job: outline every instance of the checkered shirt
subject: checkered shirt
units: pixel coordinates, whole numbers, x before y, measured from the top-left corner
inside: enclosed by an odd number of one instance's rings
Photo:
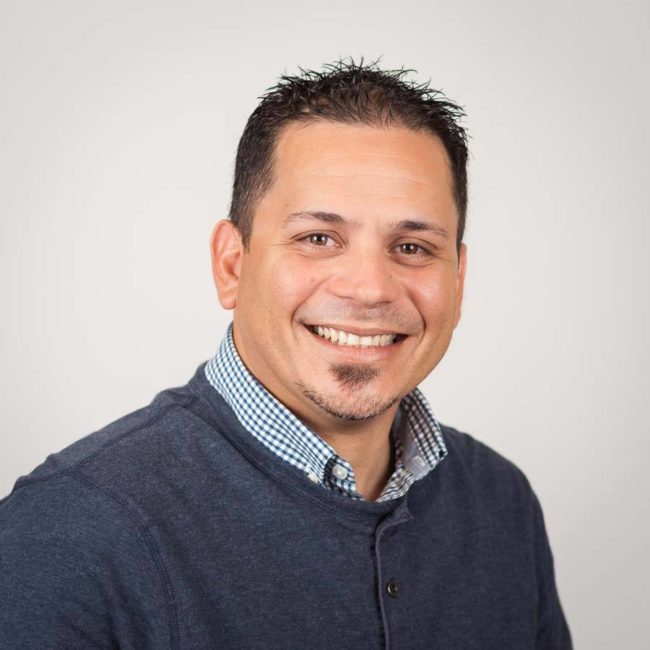
[[[299,420],[295,415],[266,390],[262,384],[250,373],[239,356],[234,343],[231,324],[215,356],[205,364],[204,372],[209,382],[221,395],[234,412],[244,428],[278,457],[302,471],[313,482],[354,499],[362,500],[363,496],[357,492],[353,468],[345,459],[341,458],[331,446]],[[414,482],[428,474],[447,454],[440,427],[433,415],[425,396],[417,388],[403,398],[391,431],[391,439],[394,445],[395,468],[377,501],[385,501],[403,496]]]

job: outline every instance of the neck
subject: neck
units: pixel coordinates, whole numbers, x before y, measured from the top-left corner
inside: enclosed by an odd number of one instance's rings
[[[357,490],[366,500],[375,501],[380,495],[393,471],[393,452],[390,436],[390,429],[399,405],[395,404],[381,415],[371,421],[350,423],[344,427],[328,428],[323,430],[315,429],[316,433],[335,449],[337,454],[350,463],[354,471]]]

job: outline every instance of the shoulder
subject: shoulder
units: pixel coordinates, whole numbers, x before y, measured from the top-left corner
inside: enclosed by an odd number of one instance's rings
[[[95,432],[52,454],[29,474],[19,478],[10,494],[0,501],[0,567],[5,573],[2,578],[11,582],[12,566],[18,567],[28,581],[30,575],[38,584],[40,573],[48,574],[55,580],[74,582],[76,574],[80,571],[92,575],[95,568],[100,572],[101,566],[94,567],[94,562],[105,562],[113,558],[122,565],[147,562],[155,573],[153,546],[149,537],[149,517],[130,496],[147,475],[146,468],[157,451],[168,419],[179,404],[161,393],[149,405],[122,417]]]
[[[474,436],[445,425],[440,425],[448,452],[448,457],[444,459],[443,465],[447,464],[446,477],[460,489],[472,494],[483,501],[490,510],[515,507],[531,512],[537,508],[537,498],[525,473],[513,462]]]
[[[198,431],[204,432],[206,427],[200,408],[195,405],[200,399],[189,383],[183,386],[161,390],[149,404],[118,418],[98,430],[83,437],[61,450],[51,454],[29,474],[19,477],[11,494],[0,501],[0,509],[5,501],[15,500],[16,494],[29,486],[31,491],[37,491],[42,494],[55,487],[58,478],[74,476],[77,484],[83,482],[96,488],[96,492],[128,494],[132,487],[137,493],[137,483],[156,481],[157,473],[151,470],[160,465],[172,466],[187,455],[188,440]]]
[[[196,398],[185,390],[169,389],[158,394],[151,404],[122,417],[56,453],[29,474],[18,479],[12,492],[0,502],[0,645],[4,647],[80,647],[85,644],[103,646],[119,626],[128,647],[153,647],[166,647],[174,633],[175,612],[154,530],[156,513],[150,505],[159,503],[161,485],[165,484],[165,466],[173,468],[182,463],[186,438],[200,421],[190,408]],[[27,619],[34,621],[33,626],[24,626]]]
[[[92,509],[99,500],[108,514],[115,507],[125,516],[145,527],[165,516],[165,505],[187,492],[186,486],[197,487],[202,475],[208,474],[213,478],[231,465],[232,447],[218,430],[232,425],[227,408],[211,411],[202,400],[194,379],[182,386],[163,390],[146,406],[121,417],[48,457],[29,474],[18,479],[11,494],[0,500],[0,521],[7,512],[25,508],[21,504],[30,495],[45,502],[52,498],[61,509],[66,504],[61,492],[74,493],[74,499],[86,502]],[[195,378],[202,371],[200,365]]]
[[[466,471],[479,474],[486,479],[496,480],[500,477],[517,481],[528,482],[521,469],[513,462],[479,439],[470,434],[440,423],[441,430],[450,456],[463,466]]]
[[[41,535],[51,543],[66,542],[67,547],[74,546],[76,537],[85,536],[84,547],[93,547],[98,554],[103,553],[102,543],[108,548],[129,531],[135,544],[147,544],[142,534],[151,521],[146,507],[141,507],[135,496],[146,492],[146,485],[155,492],[158,474],[155,469],[159,463],[174,464],[173,457],[179,453],[170,440],[191,429],[191,412],[187,408],[196,397],[186,392],[169,389],[158,394],[150,404],[124,416],[49,456],[29,474],[18,478],[11,493],[0,500],[0,544],[20,544],[21,539],[37,540]]]
[[[179,417],[183,413],[183,408],[195,399],[192,395],[175,393],[172,389],[158,394],[150,404],[118,418],[100,429],[81,438],[60,451],[50,454],[43,463],[38,466],[29,474],[18,479],[16,488],[30,482],[47,480],[57,475],[91,463],[94,458],[111,456],[116,457],[130,455],[146,452],[156,444],[156,438],[169,421]]]

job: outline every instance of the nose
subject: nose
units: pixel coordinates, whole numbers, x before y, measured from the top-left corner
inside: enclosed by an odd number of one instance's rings
[[[400,294],[399,285],[392,263],[385,251],[372,251],[366,250],[355,253],[348,251],[345,255],[337,257],[336,266],[336,272],[329,284],[330,291],[338,297],[352,300],[363,306],[372,307],[395,301]]]

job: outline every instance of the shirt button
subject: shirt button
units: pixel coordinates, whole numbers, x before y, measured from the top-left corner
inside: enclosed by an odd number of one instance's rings
[[[319,477],[313,472],[309,472],[307,476],[309,480],[313,482],[314,483],[318,483],[319,481]]]
[[[386,590],[388,594],[392,597],[397,597],[398,593],[398,589],[397,585],[394,580],[390,580],[386,585]]]
[[[348,477],[348,471],[342,466],[338,464],[335,464],[332,469],[332,471],[335,477],[342,480]]]

